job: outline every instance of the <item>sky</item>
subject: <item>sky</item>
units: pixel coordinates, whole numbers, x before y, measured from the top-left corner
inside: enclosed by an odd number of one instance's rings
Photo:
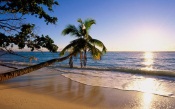
[[[37,30],[38,34],[49,35],[55,42],[59,46],[59,50],[62,50],[65,46],[69,44],[71,40],[76,38],[68,35],[66,36],[61,35],[62,30],[69,24],[73,24],[78,26],[77,18],[84,20],[88,18],[96,19],[96,25],[93,25],[90,31],[90,34],[93,38],[101,40],[106,46],[108,51],[175,51],[175,0],[58,0],[60,6],[54,6],[54,11],[51,15],[58,17],[58,21],[56,25],[46,25],[43,20],[31,17],[26,19],[29,21],[35,23],[38,29]]]

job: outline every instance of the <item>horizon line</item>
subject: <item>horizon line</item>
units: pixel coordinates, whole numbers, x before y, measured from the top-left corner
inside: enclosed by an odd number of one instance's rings
[[[123,50],[116,51],[118,50],[115,51],[113,50],[110,50],[106,52],[175,52],[175,50],[163,50],[149,51],[145,51],[133,50],[134,51],[128,50],[129,51],[125,50],[121,51]],[[23,50],[14,50],[14,52],[50,52],[48,51],[31,51],[25,50],[27,51]],[[60,50],[56,52],[62,52]]]

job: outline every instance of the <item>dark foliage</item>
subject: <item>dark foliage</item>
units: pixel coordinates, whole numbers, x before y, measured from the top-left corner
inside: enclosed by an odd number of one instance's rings
[[[48,14],[49,11],[53,12],[53,7],[54,5],[58,5],[58,2],[54,0],[0,0],[0,44],[0,48],[6,50],[10,47],[11,48],[15,45],[17,45],[19,49],[23,49],[25,47],[31,48],[31,51],[40,49],[41,48],[45,48],[49,50],[51,52],[56,52],[58,48],[58,46],[54,44],[54,42],[48,35],[44,36],[45,35],[40,36],[34,33],[35,25],[33,24],[25,23],[21,22],[25,19],[25,15],[29,15],[34,16],[40,19],[44,19],[44,22],[47,24],[52,23],[50,24],[55,24],[57,21],[57,17],[53,17]]]

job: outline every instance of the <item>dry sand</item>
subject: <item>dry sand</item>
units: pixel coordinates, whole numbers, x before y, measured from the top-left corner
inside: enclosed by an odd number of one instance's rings
[[[55,69],[48,68],[44,68],[37,71],[6,81],[0,83],[0,109],[96,109],[94,108],[101,109],[131,109],[129,108],[138,109],[148,109],[152,108],[161,109],[175,109],[175,98],[166,97],[150,94],[140,92],[132,91],[124,91],[116,89],[107,88],[91,86],[85,85],[71,80],[62,76],[60,72]],[[4,71],[4,67],[0,67],[0,71]],[[8,70],[10,69],[5,69]]]

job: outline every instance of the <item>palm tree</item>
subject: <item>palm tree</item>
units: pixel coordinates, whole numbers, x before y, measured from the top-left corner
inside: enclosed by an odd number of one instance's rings
[[[20,69],[14,70],[15,71],[11,71],[4,73],[0,74],[0,82],[6,80],[19,76],[26,74],[39,69],[50,65],[56,62],[60,62],[65,60],[72,56],[74,53],[73,53],[71,54],[70,54],[66,56],[65,57],[52,59],[45,62],[40,63],[35,65]]]
[[[102,55],[105,53],[106,53],[106,48],[102,42],[96,39],[94,39],[89,35],[89,31],[92,25],[95,24],[95,20],[91,19],[86,19],[84,22],[80,19],[76,20],[80,23],[77,27],[73,25],[68,25],[62,32],[63,35],[68,35],[75,36],[76,38],[76,39],[72,41],[60,52],[60,56],[64,55],[66,51],[69,51],[70,53],[74,52],[74,55],[80,54],[80,61],[81,67],[84,66],[86,66],[87,60],[87,51],[89,51],[94,59],[96,60],[100,60]]]
[[[71,61],[73,60],[71,59],[74,55],[75,56],[80,53],[83,54],[84,52],[84,61],[86,57],[86,51],[89,51],[93,57],[93,59],[97,59],[100,60],[102,55],[105,53],[106,53],[106,48],[102,42],[96,39],[93,39],[89,34],[89,30],[92,24],[95,24],[95,20],[89,19],[88,19],[84,22],[80,22],[82,20],[79,20],[80,23],[79,27],[77,28],[73,25],[68,25],[68,27],[62,31],[63,35],[72,34],[70,35],[76,36],[76,39],[74,40],[69,44],[61,51],[60,55],[65,55],[63,54],[67,51],[70,51],[70,54],[64,57],[60,58],[52,59],[45,62],[40,63],[36,65],[31,66],[24,68],[13,71],[10,71],[6,73],[0,74],[0,81],[2,81],[19,76],[26,74],[39,69],[50,65],[56,62],[60,62],[69,58],[71,63]],[[85,22],[92,22],[90,23],[85,23]],[[73,61],[72,63],[72,68],[73,66]],[[97,48],[101,48],[101,50],[99,49]]]

